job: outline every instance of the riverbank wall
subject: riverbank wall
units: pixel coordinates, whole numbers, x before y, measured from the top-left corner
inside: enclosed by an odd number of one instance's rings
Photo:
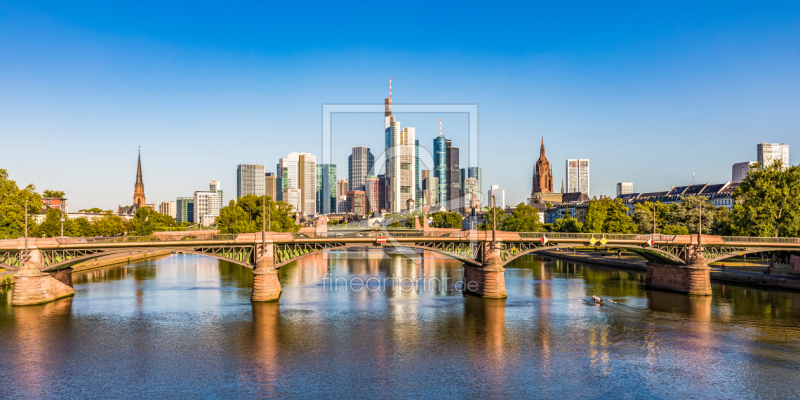
[[[711,281],[737,284],[750,286],[754,286],[767,289],[778,289],[800,291],[800,279],[787,279],[778,275],[774,275],[743,273],[731,272],[711,269],[710,276]],[[587,263],[605,266],[644,271],[647,271],[647,266],[645,261],[639,261],[619,259],[581,254],[580,253],[574,254],[565,252],[545,251],[541,251],[537,253],[550,257],[570,261]]]

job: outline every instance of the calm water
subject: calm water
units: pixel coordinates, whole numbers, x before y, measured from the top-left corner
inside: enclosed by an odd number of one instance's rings
[[[530,257],[520,259],[506,270],[508,300],[486,300],[463,296],[453,285],[462,276],[461,263],[426,254],[423,260],[374,252],[331,253],[285,267],[279,272],[284,291],[279,304],[250,304],[251,270],[205,257],[187,255],[75,274],[75,297],[36,307],[11,308],[9,289],[0,292],[0,398],[212,398],[216,397],[473,398],[545,397],[556,398],[702,398],[763,397],[797,398],[800,390],[800,293],[764,292],[750,288],[716,285],[711,299],[644,290],[644,274]],[[353,291],[341,280],[334,286],[325,276],[372,282]],[[586,302],[593,293],[618,302],[601,308]],[[422,282],[416,287],[400,278]]]

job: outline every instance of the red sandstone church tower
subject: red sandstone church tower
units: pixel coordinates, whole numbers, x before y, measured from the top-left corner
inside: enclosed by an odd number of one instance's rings
[[[552,169],[548,161],[545,156],[545,148],[543,142],[543,136],[540,152],[540,156],[534,167],[532,191],[532,195],[538,193],[553,193]]]
[[[141,161],[141,156],[139,151],[137,171],[136,181],[134,190],[133,205],[135,208],[144,207],[146,203],[145,198],[144,188],[142,176]]]

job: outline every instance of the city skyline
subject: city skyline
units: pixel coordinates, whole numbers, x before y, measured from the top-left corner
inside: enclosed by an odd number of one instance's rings
[[[239,14],[236,26],[219,21],[215,36],[181,24],[176,25],[193,34],[186,37],[168,17],[178,11],[170,8],[146,25],[143,10],[124,10],[113,5],[104,16],[81,6],[3,5],[0,16],[0,48],[6,56],[0,63],[0,132],[6,149],[26,149],[32,136],[39,140],[34,156],[25,151],[4,151],[2,165],[19,184],[34,183],[38,189],[65,190],[73,207],[113,209],[130,201],[131,161],[137,145],[141,145],[148,201],[159,202],[189,195],[215,178],[232,186],[238,163],[271,165],[288,152],[321,153],[321,104],[376,103],[387,94],[388,78],[395,80],[395,104],[471,103],[479,105],[479,154],[484,188],[496,183],[505,189],[508,204],[526,201],[540,136],[548,137],[548,159],[557,167],[568,158],[592,159],[591,196],[614,193],[616,182],[631,181],[643,192],[691,182],[693,171],[697,182],[730,181],[732,164],[755,159],[754,145],[761,142],[796,144],[800,79],[794,71],[800,57],[796,48],[798,4],[695,9],[689,17],[684,3],[632,8],[616,15],[590,3],[577,12],[524,4],[522,11],[534,16],[519,24],[490,24],[459,35],[448,35],[458,24],[458,10],[425,34],[409,31],[391,41],[380,35],[316,35],[316,16],[296,27],[286,22],[265,25],[257,18]],[[383,145],[375,130],[383,116],[334,117],[331,164],[339,166],[337,179],[345,178],[347,150],[356,145],[379,149]],[[438,133],[438,118],[445,118],[447,137],[465,148],[467,117],[456,115],[398,115],[398,119],[415,128],[421,147],[427,148]],[[377,19],[328,10],[364,32],[377,32]],[[401,66],[377,62],[397,53],[405,58]],[[515,160],[519,175],[504,175],[507,160]],[[419,25],[425,20],[398,9],[397,14]],[[560,167],[554,169],[554,188],[565,178]],[[293,39],[283,42],[268,40],[276,31]],[[198,19],[214,20],[214,12],[199,11]],[[92,156],[76,158],[74,153],[87,151]],[[793,166],[800,161],[796,153],[789,156]],[[445,38],[432,45],[429,35]],[[205,161],[184,169],[199,157]],[[647,17],[658,12],[658,21]]]

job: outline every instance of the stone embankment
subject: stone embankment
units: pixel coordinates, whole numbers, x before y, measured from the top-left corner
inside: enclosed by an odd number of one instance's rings
[[[795,276],[789,275],[778,275],[774,274],[770,275],[756,272],[736,271],[724,271],[717,269],[711,269],[710,274],[711,281],[757,286],[768,289],[781,289],[796,290],[800,291],[800,275]],[[647,267],[646,262],[642,261],[630,260],[590,255],[583,253],[577,253],[550,251],[542,251],[537,253],[551,257],[565,260],[634,270],[647,271]]]

